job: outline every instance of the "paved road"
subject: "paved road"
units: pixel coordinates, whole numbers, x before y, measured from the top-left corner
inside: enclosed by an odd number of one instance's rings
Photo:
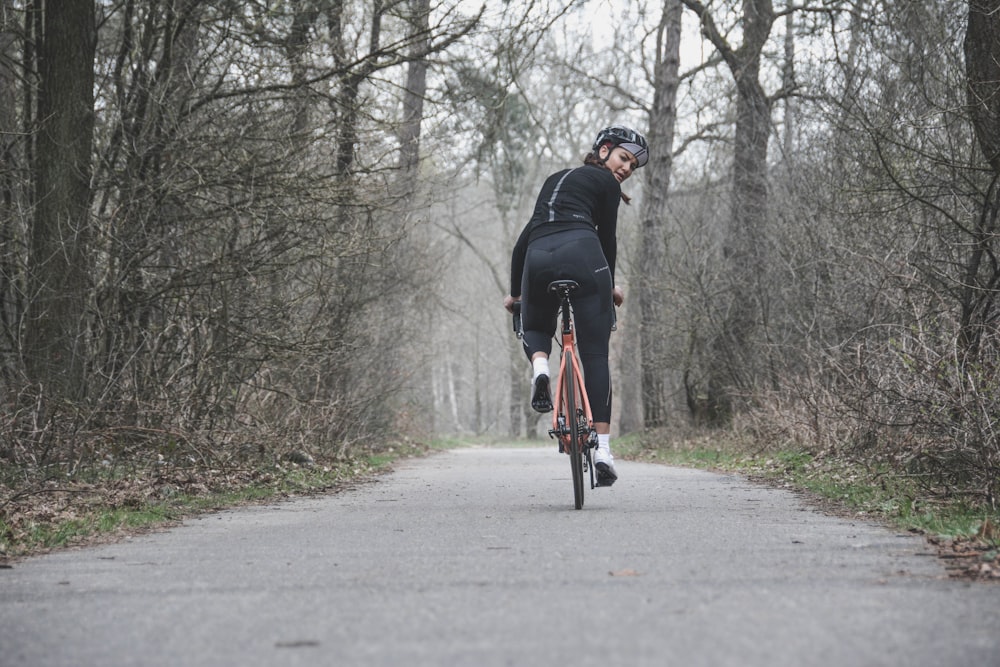
[[[0,665],[13,666],[404,665],[535,665],[826,666],[987,667],[1000,665],[1000,586],[952,582],[919,538],[810,511],[792,493],[754,486],[734,477],[638,463],[620,462],[620,484],[588,493],[585,510],[573,511],[568,461],[550,449],[461,449],[406,463],[390,476],[341,494],[206,516],[169,531],[138,537],[119,544],[52,554],[0,571]]]

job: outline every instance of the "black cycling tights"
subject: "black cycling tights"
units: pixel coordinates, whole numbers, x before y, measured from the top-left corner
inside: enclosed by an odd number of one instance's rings
[[[556,280],[571,279],[579,283],[580,288],[571,294],[574,316],[575,337],[583,368],[586,388],[595,422],[610,422],[612,393],[609,365],[609,339],[613,321],[612,278],[596,233],[588,230],[572,229],[535,239],[528,246],[522,279],[521,315],[524,332],[523,342],[528,358],[540,350],[551,356],[552,340],[558,325],[559,298],[547,291],[548,284]]]

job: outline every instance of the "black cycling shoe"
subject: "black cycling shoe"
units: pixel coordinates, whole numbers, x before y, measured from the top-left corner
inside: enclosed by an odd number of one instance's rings
[[[540,413],[544,413],[551,412],[553,408],[549,388],[549,379],[548,375],[540,375],[535,379],[532,394],[531,405],[534,410]]]
[[[600,487],[604,486],[608,487],[612,486],[617,479],[617,475],[612,464],[600,462],[594,464],[597,472],[597,477],[596,486]]]

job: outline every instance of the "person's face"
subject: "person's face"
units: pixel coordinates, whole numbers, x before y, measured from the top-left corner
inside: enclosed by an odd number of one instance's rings
[[[619,146],[612,148],[605,146],[600,149],[600,157],[605,160],[604,166],[612,172],[618,182],[621,183],[631,176],[633,172],[638,166],[638,162],[635,156],[630,152]]]

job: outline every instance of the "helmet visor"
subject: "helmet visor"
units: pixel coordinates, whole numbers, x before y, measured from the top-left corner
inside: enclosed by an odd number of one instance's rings
[[[634,155],[638,163],[638,167],[642,167],[648,162],[648,152],[646,148],[635,143],[624,142],[617,144]]]

